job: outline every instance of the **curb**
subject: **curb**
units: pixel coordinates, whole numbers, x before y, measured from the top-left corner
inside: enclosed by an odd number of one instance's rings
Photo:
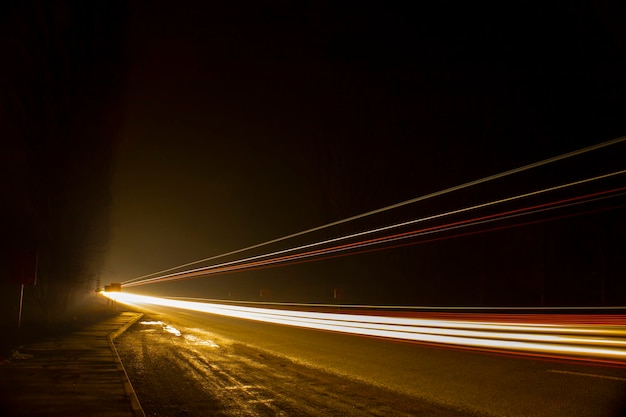
[[[107,338],[110,347],[114,355],[118,370],[121,371],[124,388],[130,400],[133,413],[136,417],[146,417],[146,416],[129,379],[118,353],[114,345],[113,341],[139,320],[143,317],[143,313],[137,313],[135,317],[116,330],[110,333]]]

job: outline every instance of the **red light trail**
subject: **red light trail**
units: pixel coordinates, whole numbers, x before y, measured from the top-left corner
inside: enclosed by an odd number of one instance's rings
[[[320,330],[471,349],[539,356],[568,358],[621,366],[626,366],[626,329],[623,316],[613,315],[604,317],[602,324],[589,324],[585,315],[574,315],[578,322],[571,316],[564,320],[561,315],[539,315],[540,322],[533,316],[517,317],[515,321],[504,319],[500,315],[476,314],[466,317],[461,313],[448,318],[422,313],[384,315],[388,312],[356,312],[347,314],[247,306],[180,300],[114,292],[103,295],[122,303],[142,307],[153,305],[170,307],[263,322]]]
[[[356,252],[345,253],[356,249],[398,241],[458,229],[512,218],[589,202],[604,198],[611,198],[623,195],[626,187],[612,189],[521,208],[440,225],[365,240],[282,256],[275,256],[283,253],[339,240],[340,238],[252,257],[182,272],[125,283],[123,287],[129,287],[213,275],[228,273],[244,270],[248,270],[325,259],[332,257],[350,255]],[[411,242],[401,246],[404,246],[469,235],[518,226],[521,224],[513,224],[495,228],[442,237],[425,241]],[[392,248],[388,246],[357,252],[361,253]],[[555,218],[523,223],[525,225],[554,219]],[[568,214],[568,216],[580,215],[585,213]],[[357,236],[362,234],[354,234],[347,237]],[[260,258],[270,258],[258,260]]]

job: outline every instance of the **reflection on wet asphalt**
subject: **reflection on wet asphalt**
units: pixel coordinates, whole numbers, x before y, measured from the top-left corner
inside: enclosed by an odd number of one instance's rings
[[[205,330],[180,326],[160,319],[155,315],[135,325],[115,341],[120,356],[147,416],[380,416],[444,416],[459,415],[457,411],[448,410],[410,397],[313,369],[222,338]]]

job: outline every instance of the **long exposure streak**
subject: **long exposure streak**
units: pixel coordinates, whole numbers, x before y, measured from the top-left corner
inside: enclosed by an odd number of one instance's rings
[[[344,219],[264,242],[236,250],[195,261],[181,265],[134,278],[125,282],[127,282],[139,280],[167,272],[204,262],[206,262],[240,253],[317,231],[390,210],[436,197],[481,184],[546,165],[603,148],[618,144],[626,140],[626,136],[624,136],[588,147],[533,163],[507,171],[462,184],[381,208]],[[625,171],[620,171],[594,178],[556,187],[561,188],[610,176],[622,174]]]
[[[271,323],[321,330],[445,345],[533,354],[557,355],[614,364],[626,365],[626,326],[614,326],[586,325],[562,323],[513,323],[486,321],[468,321],[355,314],[344,314],[262,308],[178,300],[125,293],[103,293],[108,297],[122,303],[132,305],[158,305]]]
[[[197,268],[183,272],[187,273],[205,270],[264,258],[292,252],[347,240],[412,225],[468,212],[518,200],[570,187],[608,178],[626,173],[626,169],[590,178],[543,189],[502,199],[476,205],[420,218],[387,226],[335,238],[323,241],[286,249],[279,251],[206,267]],[[141,277],[128,280],[123,283],[125,285],[136,282],[139,283],[148,283],[154,280],[161,281],[162,278],[181,274],[179,272],[153,278],[140,279]],[[156,274],[148,274],[151,276]]]
[[[599,198],[608,198],[620,195],[616,193],[625,191],[626,187],[619,188],[542,204],[499,213],[411,231],[392,235],[386,236],[305,252],[284,256],[277,256],[285,253],[321,245],[336,241],[337,239],[302,246],[286,250],[274,252],[253,257],[191,270],[124,284],[125,287],[129,287],[146,284],[190,278],[228,272],[233,272],[237,270],[256,268],[273,264],[283,264],[306,258],[317,257],[333,253],[347,251],[374,245],[378,245],[404,239],[412,238],[429,234],[453,230],[462,227],[473,226],[499,220],[507,219],[524,214],[533,214],[550,209],[566,207],[570,205],[593,201]],[[271,257],[270,259],[258,260]]]

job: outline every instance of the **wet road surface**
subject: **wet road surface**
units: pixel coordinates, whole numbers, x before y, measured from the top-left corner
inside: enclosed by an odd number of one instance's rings
[[[157,314],[146,317],[116,340],[116,347],[147,416],[434,416],[473,416],[473,414],[431,403],[378,387],[321,371],[232,341],[205,330],[170,324]]]
[[[356,415],[466,416],[473,415],[498,416],[591,416],[622,417],[626,397],[626,370],[571,362],[557,362],[472,352],[328,332],[309,330],[155,306],[145,310],[150,318],[117,340],[120,354],[148,416],[241,415],[317,415],[349,416]]]

